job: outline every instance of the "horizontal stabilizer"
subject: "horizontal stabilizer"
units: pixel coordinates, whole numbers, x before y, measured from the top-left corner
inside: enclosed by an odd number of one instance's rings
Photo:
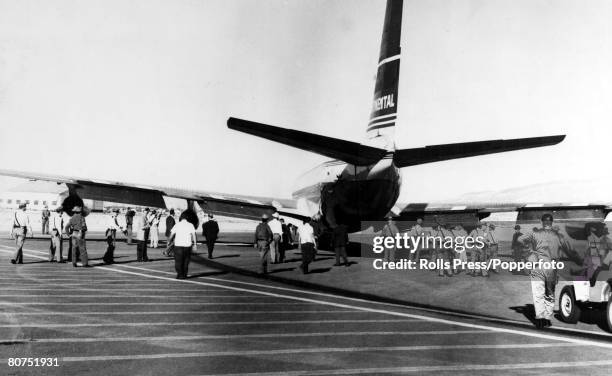
[[[377,162],[384,157],[387,152],[386,150],[368,146],[358,143],[330,137],[323,136],[305,132],[268,125],[250,121],[234,118],[228,118],[228,128],[246,133],[267,139],[343,161],[355,165],[369,165]]]
[[[497,153],[538,147],[549,146],[557,144],[564,140],[565,135],[558,135],[554,136],[526,138],[503,140],[494,140],[449,144],[435,145],[419,148],[396,150],[394,157],[394,162],[397,167],[403,167],[441,161],[469,157]]]

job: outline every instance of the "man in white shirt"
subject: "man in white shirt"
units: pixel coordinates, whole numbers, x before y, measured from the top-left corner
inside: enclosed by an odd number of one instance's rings
[[[63,259],[63,250],[62,233],[64,226],[63,210],[60,205],[51,215],[51,222],[50,220],[51,228],[51,244],[49,252],[49,262],[55,262],[55,255],[57,254],[58,262],[62,263],[66,262]]]
[[[308,273],[308,265],[314,260],[316,239],[314,233],[314,229],[310,224],[308,220],[304,220],[302,225],[298,229],[298,233],[300,244],[302,256],[302,263],[300,267],[303,273],[306,274]]]
[[[114,254],[115,246],[116,234],[118,230],[123,231],[123,227],[119,225],[118,220],[118,210],[114,210],[111,214],[107,219],[106,230],[107,250],[103,257],[103,260],[106,264],[110,264],[114,263]]]
[[[26,204],[19,204],[19,210],[15,211],[13,215],[13,231],[12,233],[15,239],[16,243],[16,249],[11,260],[11,264],[23,264],[23,252],[22,250],[28,230],[28,227],[31,232],[31,227],[29,217],[25,212],[26,210]]]
[[[190,261],[191,253],[197,242],[195,226],[187,220],[186,211],[181,216],[179,223],[172,228],[169,241],[173,241],[174,243],[175,269],[177,273],[177,279],[187,279],[188,265]]]
[[[274,264],[279,263],[280,249],[282,234],[282,225],[280,221],[279,222],[279,217],[278,213],[274,213],[272,219],[268,222],[268,226],[269,226],[273,234],[273,239],[270,245],[270,255],[271,263]]]

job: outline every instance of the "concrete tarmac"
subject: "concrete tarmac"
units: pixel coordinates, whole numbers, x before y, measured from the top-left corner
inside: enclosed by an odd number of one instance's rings
[[[159,249],[149,249],[150,262],[135,262],[136,247],[118,243],[115,265],[105,266],[100,260],[107,244],[98,240],[87,243],[94,268],[75,268],[70,264],[46,263],[47,240],[27,240],[23,266],[9,264],[13,241],[2,239],[0,245],[0,367],[1,375],[307,375],[386,374],[487,375],[492,374],[610,374],[612,342],[570,334],[535,330],[483,320],[353,298],[287,285],[276,281],[232,273],[214,267],[198,255],[193,258],[187,280],[175,280],[173,260],[162,257]],[[57,366],[8,366],[8,358],[57,358]],[[244,253],[244,247],[223,246],[218,255]]]

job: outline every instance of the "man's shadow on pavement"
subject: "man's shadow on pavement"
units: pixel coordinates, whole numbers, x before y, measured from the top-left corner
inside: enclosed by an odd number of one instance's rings
[[[532,304],[527,304],[523,306],[520,306],[508,307],[518,313],[523,314],[525,318],[529,320],[534,326],[535,324],[535,312],[534,305]]]
[[[292,271],[296,269],[295,267],[290,267],[292,268],[286,268],[276,269],[269,271],[268,270],[268,274],[272,274],[277,273],[288,271]]]
[[[206,272],[194,274],[190,274],[187,278],[189,279],[201,277],[212,276],[228,274],[228,272],[224,271],[212,271],[210,272]]]
[[[228,258],[240,257],[240,254],[229,254],[231,255],[226,255],[214,256],[210,259]]]

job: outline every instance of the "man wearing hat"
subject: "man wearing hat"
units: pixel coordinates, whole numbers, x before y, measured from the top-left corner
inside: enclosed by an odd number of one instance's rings
[[[390,214],[386,216],[387,222],[382,230],[382,236],[387,237],[395,238],[395,235],[400,232],[393,220],[393,216]],[[395,241],[392,247],[385,247],[384,260],[392,262],[395,261]]]
[[[74,267],[77,267],[77,259],[79,256],[84,267],[89,267],[88,262],[88,258],[85,241],[85,233],[87,230],[86,220],[82,214],[82,208],[79,206],[75,206],[72,210],[73,214],[65,228],[66,233],[71,233],[72,253],[72,263]]]
[[[47,205],[45,205],[43,210],[41,214],[42,230],[42,235],[49,234],[49,221],[51,214],[49,210]]]
[[[12,233],[15,239],[16,245],[16,250],[11,260],[11,264],[23,264],[23,247],[27,233],[29,228],[31,229],[29,217],[26,213],[26,204],[24,203],[19,205],[19,209],[13,213],[13,228]]]
[[[476,246],[470,250],[471,252],[471,261],[475,263],[477,262],[481,263],[486,261],[488,240],[487,239],[487,232],[488,226],[484,223],[480,223],[470,234],[471,239],[476,239],[478,238],[483,239],[484,247],[480,248]],[[484,277],[488,277],[488,271],[485,269],[470,269],[467,274],[475,277],[479,274]]]
[[[111,264],[114,263],[114,255],[116,236],[117,230],[123,231],[122,226],[118,222],[118,210],[113,210],[111,214],[107,221],[106,228],[106,232],[107,248],[106,252],[103,257],[103,261],[107,264]]]
[[[279,215],[276,211],[272,216],[272,219],[268,223],[269,226],[273,234],[273,240],[270,244],[271,247],[270,254],[271,263],[275,264],[280,262],[280,250],[282,235],[282,225],[279,219]]]
[[[217,239],[219,231],[219,227],[218,224],[214,218],[212,213],[208,213],[208,219],[202,226],[202,233],[206,240],[207,247],[208,251],[208,258],[212,259],[213,252],[215,243]]]
[[[63,210],[61,206],[55,209],[51,217],[51,243],[49,255],[49,262],[55,262],[55,256],[57,253],[58,262],[62,263],[66,262],[63,259],[63,250],[62,233],[64,228],[63,221]]]
[[[495,231],[496,228],[494,224],[489,224],[488,228],[486,242],[488,246],[488,251],[486,257],[487,261],[491,259],[497,258],[498,252],[498,239],[497,235]],[[490,270],[495,273],[498,273],[497,269],[494,267]]]
[[[254,246],[258,249],[260,257],[260,271],[263,275],[267,273],[268,255],[270,249],[269,245],[273,238],[272,231],[267,223],[268,217],[266,214],[263,214],[261,218],[261,222],[256,228],[254,236]]]
[[[527,261],[535,262],[539,261],[548,262],[559,260],[562,251],[568,253],[572,250],[569,243],[562,234],[553,229],[553,219],[552,215],[547,213],[541,216],[542,228],[534,229],[534,231],[519,238],[519,241],[530,248],[531,252]],[[555,286],[557,282],[556,269],[535,268],[531,270],[531,280],[532,290],[535,312],[535,326],[540,329],[553,325],[550,320],[553,315],[555,296]]]

